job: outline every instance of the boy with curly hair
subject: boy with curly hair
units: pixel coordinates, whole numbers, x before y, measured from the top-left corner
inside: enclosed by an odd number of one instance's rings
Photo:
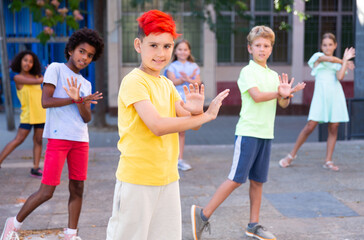
[[[84,185],[87,175],[89,140],[87,124],[91,119],[91,103],[96,104],[98,100],[102,98],[102,93],[97,92],[91,95],[91,83],[80,74],[80,71],[88,66],[92,61],[96,61],[103,52],[104,45],[103,40],[98,33],[90,29],[84,28],[73,33],[65,47],[66,63],[52,63],[47,69],[44,77],[42,97],[42,106],[47,109],[43,137],[48,139],[48,142],[45,154],[44,169],[40,187],[38,191],[32,194],[27,200],[17,215],[7,219],[0,240],[18,239],[17,233],[27,216],[43,203],[51,199],[56,188],[60,183],[62,169],[67,158],[69,177],[69,189],[70,195],[68,205],[69,213],[68,226],[65,230],[64,235],[64,240],[73,240],[80,239],[77,235],[77,226],[81,210]]]
[[[177,240],[182,238],[181,227],[181,209],[177,166],[178,160],[178,132],[185,131],[189,129],[197,129],[203,124],[216,118],[223,99],[228,95],[229,90],[225,90],[214,99],[206,112],[203,111],[204,97],[204,87],[199,88],[198,84],[185,86],[186,104],[182,101],[172,82],[165,77],[160,75],[161,70],[168,64],[171,58],[175,39],[177,38],[176,27],[172,17],[165,13],[157,10],[151,10],[138,18],[139,28],[138,36],[134,41],[135,50],[141,55],[141,65],[124,77],[121,84],[118,97],[118,125],[120,138],[118,145],[121,154],[117,171],[112,215],[107,228],[107,240],[118,240],[122,239],[135,240]]]

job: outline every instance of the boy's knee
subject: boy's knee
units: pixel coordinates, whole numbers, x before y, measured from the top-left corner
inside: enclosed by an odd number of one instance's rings
[[[70,194],[74,195],[75,196],[82,198],[83,194],[84,186],[84,182],[82,181],[70,180],[69,186]]]
[[[243,183],[236,182],[232,180],[230,180],[231,185],[235,188],[237,188],[241,186],[242,184]]]
[[[53,196],[53,191],[40,191],[39,190],[38,195],[42,202],[44,202],[50,200]]]
[[[262,182],[258,182],[253,180],[250,180],[250,183],[252,187],[262,187],[263,185],[263,183]]]

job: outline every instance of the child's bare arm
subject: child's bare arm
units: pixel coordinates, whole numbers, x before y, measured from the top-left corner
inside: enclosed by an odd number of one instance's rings
[[[180,79],[181,78],[176,78],[175,74],[172,72],[167,70],[167,78],[171,80],[173,83],[173,84],[177,86],[178,85],[180,85],[184,83],[184,80]]]
[[[14,76],[14,80],[16,84],[25,84],[32,85],[41,84],[43,81],[43,76],[30,77],[19,74]]]
[[[42,94],[42,100],[41,100],[43,109],[44,108],[59,107],[60,107],[68,105],[73,103],[72,100],[72,98],[54,98],[53,95],[55,88],[55,86],[51,84],[47,83],[45,83],[43,87]]]
[[[186,130],[195,128],[216,118],[221,105],[223,100],[227,97],[229,93],[229,89],[226,89],[215,97],[215,98],[211,103],[207,111],[204,113],[194,116],[178,117],[174,118],[170,117],[161,117],[157,111],[152,103],[148,100],[144,100],[134,103],[133,105],[136,110],[143,121],[150,130],[157,136],[161,136],[167,134],[186,131]]]
[[[97,104],[97,100],[102,99],[102,93],[97,92],[93,94],[87,96],[81,99],[79,96],[79,90],[80,86],[76,87],[77,82],[73,82],[72,86],[68,80],[70,91],[66,87],[65,89],[67,93],[70,97],[68,98],[57,98],[53,97],[55,86],[51,84],[47,83],[44,84],[42,92],[42,108],[60,107],[64,106],[78,102],[77,106],[80,112],[81,117],[87,124],[91,119],[91,114],[90,103]],[[70,79],[73,81],[73,78]]]
[[[196,74],[195,70],[193,75],[189,76],[184,72],[180,72],[181,76],[182,76],[181,79],[182,80],[186,82],[194,84],[195,83],[201,84],[200,75],[196,75]],[[197,69],[196,70],[197,72]]]
[[[291,88],[293,81],[294,83],[294,77],[289,83],[288,79],[288,75],[284,73],[283,72],[282,76],[283,77],[279,76],[279,81],[280,83],[277,92],[261,92],[258,87],[253,87],[248,90],[249,95],[251,96],[256,103],[273,100],[273,99],[282,98],[280,97],[286,98],[290,96],[291,94]]]
[[[80,97],[79,91],[81,86],[81,84],[80,83],[77,87],[77,78],[73,79],[73,77],[71,77],[71,82],[67,77],[68,89],[64,86],[63,87],[65,90],[68,96],[69,96],[73,99],[72,103],[76,103],[80,114],[84,122],[87,123],[92,120],[91,119],[91,103],[96,104],[97,104],[97,100],[102,99],[102,93],[98,93],[98,92],[89,95],[85,97]]]
[[[278,92],[262,92],[257,88],[259,87],[253,87],[248,90],[249,95],[253,98],[253,100],[257,103],[268,101],[278,98],[279,96]]]
[[[334,56],[330,56],[322,55],[324,56],[320,56],[316,62],[314,63],[314,67],[316,67],[319,63],[323,62],[327,62],[338,63],[342,64],[343,60],[339,58]]]
[[[338,71],[337,71],[336,75],[338,80],[343,80],[345,73],[347,69],[351,63],[349,63],[349,61],[350,59],[355,57],[355,50],[352,46],[350,49],[346,48],[344,52],[343,61],[341,69]]]
[[[184,102],[182,100],[175,102],[176,113],[177,117],[188,117],[193,115],[183,107]],[[201,125],[195,128],[192,128],[192,130],[199,130],[201,126]]]

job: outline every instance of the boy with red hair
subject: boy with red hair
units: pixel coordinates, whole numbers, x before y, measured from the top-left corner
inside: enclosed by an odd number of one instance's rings
[[[203,113],[204,95],[204,89],[203,85],[199,88],[198,84],[185,87],[186,103],[182,101],[172,82],[165,77],[160,75],[161,70],[169,63],[173,51],[174,41],[178,36],[174,22],[171,16],[158,10],[150,10],[137,19],[139,23],[138,36],[134,41],[135,50],[141,55],[141,65],[130,72],[122,81],[119,92],[118,101],[118,125],[120,139],[117,146],[121,153],[117,172],[112,215],[109,221],[107,231],[107,240],[117,240],[121,239],[136,240],[176,240],[181,239],[181,212],[177,164],[179,144],[178,139],[178,132],[193,129],[197,130],[201,125],[216,118],[223,99],[228,95],[229,90],[222,91],[212,102],[207,111]]]

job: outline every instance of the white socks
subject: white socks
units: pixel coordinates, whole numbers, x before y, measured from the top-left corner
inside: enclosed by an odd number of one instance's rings
[[[77,234],[77,229],[73,229],[67,228],[65,232],[65,234]]]
[[[20,229],[23,223],[22,222],[18,222],[16,218],[16,215],[14,218],[14,226],[16,229]]]

